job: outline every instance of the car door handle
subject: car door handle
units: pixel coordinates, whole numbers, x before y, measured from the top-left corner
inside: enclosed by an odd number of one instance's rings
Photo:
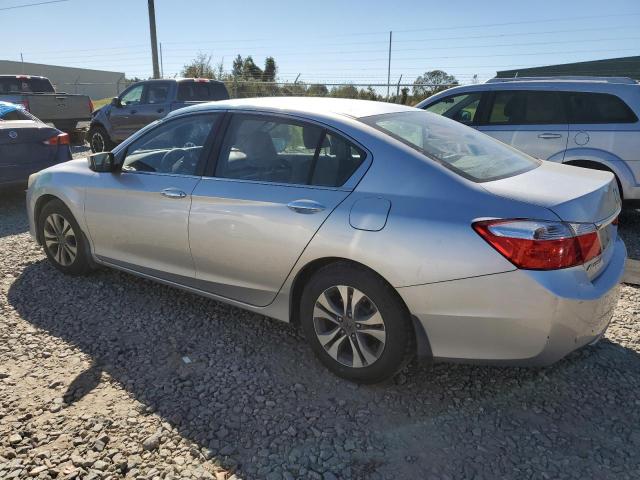
[[[300,200],[296,200],[289,203],[287,205],[288,208],[297,213],[306,214],[311,214],[319,212],[325,210],[325,206],[319,203],[312,200],[306,200],[302,199]]]
[[[187,196],[186,192],[180,190],[175,188],[168,188],[163,190],[159,193],[164,196],[168,198],[177,199],[184,198]]]
[[[543,139],[555,139],[562,138],[562,136],[561,134],[551,133],[543,133],[538,135],[538,138]]]

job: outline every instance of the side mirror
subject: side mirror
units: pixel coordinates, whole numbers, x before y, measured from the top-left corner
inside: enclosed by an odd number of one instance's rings
[[[115,107],[120,108],[123,106],[119,97],[113,97],[111,101],[111,105]]]
[[[117,169],[115,158],[112,152],[100,152],[89,155],[88,159],[89,167],[92,171],[99,172],[115,172]]]

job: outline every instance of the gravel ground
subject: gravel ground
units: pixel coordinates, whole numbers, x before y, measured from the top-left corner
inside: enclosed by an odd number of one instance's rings
[[[22,192],[0,196],[0,376],[0,478],[215,478],[278,479],[505,478],[522,479],[565,478],[634,479],[640,475],[640,287],[623,286],[619,305],[605,339],[546,369],[498,368],[442,364],[413,366],[385,385],[358,386],[332,376],[314,358],[297,331],[288,325],[116,271],[102,270],[83,278],[64,277],[47,263],[41,250],[29,239]]]

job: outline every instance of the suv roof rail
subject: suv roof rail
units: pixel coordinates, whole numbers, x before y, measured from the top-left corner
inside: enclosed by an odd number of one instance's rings
[[[519,77],[499,78],[497,77],[489,79],[486,83],[514,82],[540,81],[573,81],[610,83],[623,84],[638,84],[639,82],[629,77],[609,77],[587,76],[541,76],[537,77]]]

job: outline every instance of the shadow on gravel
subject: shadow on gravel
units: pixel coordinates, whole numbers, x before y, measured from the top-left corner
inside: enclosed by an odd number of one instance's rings
[[[359,386],[333,377],[313,357],[300,335],[291,326],[116,271],[103,270],[83,278],[66,277],[42,261],[28,265],[10,287],[8,301],[26,321],[78,347],[93,358],[95,366],[75,380],[67,393],[71,402],[99,379],[101,368],[148,408],[176,427],[182,436],[205,448],[228,468],[237,468],[244,478],[264,478],[270,473],[291,472],[295,478],[308,478],[310,472],[333,472],[338,478],[416,478],[437,477],[470,478],[478,474],[487,478],[544,470],[551,472],[610,478],[616,468],[638,468],[637,448],[628,438],[638,417],[630,401],[637,398],[636,383],[628,380],[640,374],[640,358],[634,351],[605,340],[545,369],[501,368],[438,364],[415,367],[385,385]]]
[[[18,187],[4,188],[0,187],[0,238],[21,233],[28,231],[28,220],[26,215],[25,194],[25,187]]]
[[[640,207],[627,207],[623,209],[619,218],[619,234],[623,239],[627,248],[629,258],[640,260]]]

